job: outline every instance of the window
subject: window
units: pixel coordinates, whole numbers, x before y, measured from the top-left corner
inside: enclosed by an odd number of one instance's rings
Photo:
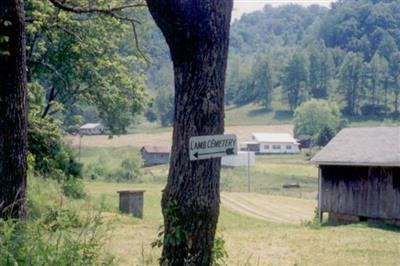
[[[272,145],[272,149],[277,150],[279,150],[280,149],[280,145]]]
[[[269,150],[270,146],[268,145],[264,145],[264,149],[267,150]]]
[[[286,148],[287,150],[291,150],[292,148],[292,146],[291,145],[287,145]]]

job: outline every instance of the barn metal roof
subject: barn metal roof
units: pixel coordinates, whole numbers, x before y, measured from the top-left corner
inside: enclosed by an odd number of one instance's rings
[[[321,165],[344,165],[375,166],[400,166],[400,127],[370,127],[366,128],[348,128],[344,129],[337,134],[318,154],[313,157],[311,161]]]
[[[286,133],[253,133],[252,136],[253,136],[253,140],[256,140],[257,142],[268,143],[297,143],[297,142],[290,134]]]
[[[93,129],[99,127],[103,126],[102,125],[101,123],[87,123],[80,127],[80,129]]]
[[[142,150],[144,150],[149,153],[162,154],[169,154],[170,152],[170,148],[165,146],[149,146],[147,145],[142,147]]]

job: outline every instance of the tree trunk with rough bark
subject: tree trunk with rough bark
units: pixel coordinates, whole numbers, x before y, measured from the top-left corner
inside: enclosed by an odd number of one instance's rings
[[[1,0],[0,3],[0,218],[6,219],[23,217],[25,213],[26,177],[27,163],[26,159],[27,151],[27,120],[26,75],[25,34],[24,30],[25,24],[24,7],[23,0]]]
[[[197,161],[189,161],[189,139],[194,136],[224,134],[224,88],[227,59],[230,22],[232,7],[232,0],[147,0],[150,12],[163,33],[169,46],[174,69],[175,83],[175,104],[173,138],[173,142],[168,181],[162,195],[162,205],[164,220],[164,234],[163,249],[161,261],[161,265],[211,265],[211,255],[219,213],[220,197],[219,193],[220,159],[213,159]]]

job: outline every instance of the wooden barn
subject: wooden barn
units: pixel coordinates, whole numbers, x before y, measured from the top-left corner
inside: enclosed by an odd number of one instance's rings
[[[170,150],[168,147],[160,146],[143,146],[140,151],[143,159],[144,160],[144,164],[145,166],[149,166],[163,164],[167,164],[169,163],[170,155]]]
[[[323,213],[329,213],[329,220],[342,222],[373,221],[380,220],[394,224],[400,225],[400,127],[372,127],[370,128],[350,128],[344,129],[335,137],[311,160],[319,166],[319,183],[318,204],[320,221],[322,221]]]

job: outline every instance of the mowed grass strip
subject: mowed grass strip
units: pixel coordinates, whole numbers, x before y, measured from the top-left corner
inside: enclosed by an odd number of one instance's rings
[[[225,247],[229,255],[226,265],[374,265],[397,265],[400,260],[400,232],[392,229],[371,228],[364,224],[332,227],[326,226],[313,228],[303,224],[282,222],[272,222],[253,218],[221,205],[218,235],[222,235],[226,241]],[[99,182],[86,182],[86,189],[93,204],[102,204],[105,209],[105,217],[112,227],[107,244],[107,249],[118,258],[119,265],[157,265],[161,250],[151,248],[151,243],[157,236],[158,229],[162,222],[161,207],[160,207],[162,184],[122,184]],[[271,216],[277,216],[286,221],[294,217],[300,222],[302,215],[308,215],[311,220],[314,201],[298,199],[289,197],[241,193],[232,193],[232,195],[244,204],[254,206]],[[139,219],[118,213],[118,195],[116,191],[123,189],[146,189],[144,203],[144,219]],[[293,211],[293,205],[298,212]],[[270,213],[267,208],[272,208]],[[231,193],[221,193],[225,195]]]
[[[301,224],[302,222],[312,220],[316,202],[311,200],[286,197],[279,196],[263,195],[255,193],[222,193],[222,203],[229,208],[235,211],[257,218],[276,223],[291,224]]]

